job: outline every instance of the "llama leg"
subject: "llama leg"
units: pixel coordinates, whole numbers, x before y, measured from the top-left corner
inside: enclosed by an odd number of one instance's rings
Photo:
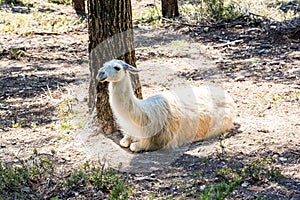
[[[151,138],[140,139],[136,142],[131,143],[129,148],[132,152],[136,152],[156,150],[162,148],[162,145],[157,143],[156,141],[155,143],[154,137],[149,137]]]
[[[141,142],[133,142],[135,143],[131,143],[129,148],[131,148],[129,149],[133,152],[138,152],[146,150],[145,149],[142,144]]]
[[[132,139],[129,135],[125,135],[120,141],[120,146],[121,146],[126,148],[130,146],[132,142]]]

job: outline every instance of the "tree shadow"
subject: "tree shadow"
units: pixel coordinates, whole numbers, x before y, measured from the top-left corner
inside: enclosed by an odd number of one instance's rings
[[[53,114],[56,110],[56,106],[51,106],[46,103],[41,103],[37,104],[36,102],[36,104],[25,107],[20,105],[14,106],[16,105],[3,107],[2,105],[0,108],[1,112],[0,119],[0,128],[4,131],[8,131],[8,128],[33,128],[33,123],[36,126],[42,125],[49,124],[57,120],[57,118],[52,116],[54,115]]]
[[[30,7],[33,7],[33,4],[31,4],[25,5],[22,1],[16,0],[6,0],[2,3],[0,3],[0,10],[5,9],[10,9],[12,13],[14,13],[29,14],[31,12]]]
[[[272,82],[288,84],[299,84],[300,72],[298,67],[299,60],[300,40],[300,17],[296,17],[282,22],[272,21],[260,16],[249,14],[250,15],[241,16],[231,21],[227,21],[205,26],[193,28],[193,36],[196,41],[200,41],[209,44],[214,49],[221,51],[224,59],[216,61],[218,70],[225,77],[233,79],[242,75],[246,79],[264,82]],[[196,79],[201,79],[201,73],[209,73],[206,71],[194,71],[189,78]]]
[[[3,9],[10,9],[12,13],[29,14],[31,13],[34,8],[35,7],[33,3],[28,3],[28,2],[24,4],[24,2],[17,0],[9,0],[2,3],[0,3],[0,10]],[[57,10],[52,8],[48,8],[40,7],[36,10],[38,10],[38,12],[51,13],[58,11]]]
[[[48,75],[37,75],[33,74],[29,75],[23,75],[22,70],[16,75],[9,75],[0,77],[0,100],[4,101],[5,99],[10,98],[23,98],[23,99],[35,97],[46,91],[59,89],[60,86],[66,86],[67,84],[74,83],[78,78],[62,77],[52,75],[46,76]]]
[[[56,120],[52,113],[56,110],[56,105],[52,105],[48,102],[52,94],[56,92],[62,93],[66,91],[65,87],[72,83],[73,84],[80,84],[77,77],[72,76],[71,74],[57,75],[51,75],[47,73],[55,70],[55,68],[38,66],[33,68],[19,67],[11,67],[7,69],[1,70],[0,85],[0,128],[5,130],[9,127],[12,127],[17,125],[23,127],[30,127],[33,123],[37,125],[48,124]],[[43,72],[42,74],[37,74],[36,71]]]
[[[152,179],[145,179],[139,182],[144,186],[145,190],[153,191],[153,184],[158,180],[164,183],[159,189],[165,196],[174,195],[174,189],[176,193],[174,197],[179,197],[183,194],[189,194],[187,198],[198,198],[202,194],[204,189],[224,182],[228,184],[234,182],[239,176],[241,180],[234,190],[230,195],[231,198],[246,199],[253,197],[271,199],[298,199],[300,195],[299,187],[300,179],[282,175],[281,170],[286,165],[296,163],[296,159],[292,159],[283,163],[277,160],[272,160],[272,156],[279,154],[275,152],[266,152],[258,154],[254,152],[250,154],[239,153],[232,155],[224,155],[222,158],[212,154],[205,156],[197,156],[186,153],[184,154],[170,165],[155,171],[144,173],[144,177],[152,177]],[[288,149],[283,153],[278,156],[280,156],[296,151],[294,149]],[[281,169],[277,168],[280,164]]]
[[[186,35],[181,34],[183,33],[170,32],[169,30],[165,29],[157,29],[153,27],[146,27],[148,28],[141,27],[137,27],[134,29],[135,39],[134,37],[135,43],[135,48],[141,48],[152,47],[157,45],[161,46],[169,44],[177,40],[183,39],[187,39],[189,37]]]
[[[192,143],[193,144],[183,146],[173,149],[162,149],[155,151],[151,151],[139,153],[138,154],[129,152],[134,155],[133,159],[130,162],[130,166],[126,170],[137,173],[142,172],[146,172],[161,169],[163,169],[173,163],[176,159],[180,159],[187,151],[197,151],[201,147],[206,147],[201,150],[203,150],[202,155],[206,155],[210,154],[215,147],[219,145],[218,141],[228,138],[232,137],[237,134],[241,133],[240,128],[240,124],[235,123],[234,126],[228,133],[201,141]],[[112,140],[116,142],[115,138]]]
[[[300,180],[291,176],[285,175],[281,173],[286,166],[297,165],[299,162],[300,151],[290,146],[285,146],[284,152],[262,148],[245,154],[242,149],[232,152],[227,152],[225,147],[224,152],[212,149],[217,147],[221,150],[220,142],[241,133],[240,124],[235,124],[233,129],[223,138],[219,137],[194,143],[187,149],[163,150],[138,154],[130,162],[135,174],[138,174],[138,183],[142,185],[145,191],[151,191],[158,190],[154,193],[160,193],[164,196],[172,195],[175,198],[185,194],[187,198],[199,198],[205,188],[222,183],[233,183],[239,176],[240,180],[230,197],[234,198],[245,199],[250,197],[254,197],[270,199],[296,199],[300,197],[300,193],[299,188]],[[203,153],[205,147],[209,150]],[[140,169],[145,168],[145,170]]]

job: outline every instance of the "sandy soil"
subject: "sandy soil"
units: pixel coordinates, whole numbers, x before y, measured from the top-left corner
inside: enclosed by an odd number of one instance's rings
[[[166,28],[147,25],[140,25],[135,28],[137,66],[142,69],[140,77],[145,97],[180,85],[220,85],[231,94],[237,105],[237,116],[234,129],[224,139],[216,138],[169,151],[164,150],[134,154],[120,147],[116,142],[120,137],[118,133],[109,137],[102,135],[88,112],[87,105],[87,88],[89,77],[87,58],[87,46],[88,40],[86,30],[66,34],[50,35],[34,35],[24,36],[1,33],[0,42],[1,46],[0,57],[0,161],[8,162],[31,155],[35,148],[46,154],[54,150],[64,163],[72,167],[78,166],[89,160],[101,160],[114,167],[118,167],[121,161],[123,170],[136,182],[140,184],[139,194],[134,198],[148,198],[151,192],[163,198],[171,194],[176,198],[190,190],[189,184],[192,178],[198,188],[190,191],[201,192],[200,186],[219,182],[225,178],[213,175],[217,171],[228,165],[237,171],[252,160],[260,158],[274,158],[272,165],[280,169],[286,179],[279,181],[247,179],[230,195],[228,199],[253,199],[257,196],[264,196],[268,199],[300,199],[300,86],[299,77],[300,51],[299,40],[285,40],[275,43],[256,33],[254,39],[245,39],[241,42],[225,44],[229,41],[235,41],[240,34],[252,27],[226,29],[222,32],[213,28],[209,34],[204,29],[170,26]],[[24,55],[17,59],[12,58],[11,49],[24,52]],[[262,45],[252,46],[254,40]],[[201,178],[197,179],[195,174],[201,174]],[[227,37],[226,42],[219,39]],[[247,51],[250,47],[255,50]],[[176,185],[175,181],[182,185]],[[190,199],[195,198],[191,194]]]

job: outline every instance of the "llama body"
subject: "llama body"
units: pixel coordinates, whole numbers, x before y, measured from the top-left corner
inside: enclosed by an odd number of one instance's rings
[[[232,127],[234,117],[235,105],[231,97],[222,89],[218,87],[211,87],[205,86],[201,87],[181,88],[175,90],[167,91],[143,100],[137,99],[134,94],[131,84],[130,76],[129,72],[136,72],[136,69],[122,61],[117,60],[113,60],[104,64],[104,67],[100,69],[97,77],[99,81],[110,81],[109,87],[110,103],[113,112],[125,136],[120,142],[120,145],[124,147],[130,147],[130,150],[136,152],[146,150],[154,150],[162,148],[175,148],[181,145],[215,136],[227,131]]]

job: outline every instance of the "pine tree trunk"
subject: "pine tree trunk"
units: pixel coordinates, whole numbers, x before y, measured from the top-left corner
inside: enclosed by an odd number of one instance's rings
[[[72,3],[73,7],[78,15],[85,15],[85,0],[72,0]]]
[[[179,16],[179,11],[178,4],[177,0],[162,0],[162,16],[166,18],[174,18]]]
[[[111,133],[117,130],[117,129],[109,103],[108,88],[108,83],[98,83],[95,78],[100,67],[102,67],[105,62],[115,58],[121,59],[133,66],[136,66],[135,62],[134,39],[132,21],[132,13],[130,0],[88,0],[88,7],[89,12],[88,17],[89,39],[89,64],[91,75],[89,94],[89,105],[91,112],[96,108],[98,121],[103,132],[107,134]],[[138,76],[132,76],[133,84],[137,98],[142,98],[141,88],[139,83]]]

